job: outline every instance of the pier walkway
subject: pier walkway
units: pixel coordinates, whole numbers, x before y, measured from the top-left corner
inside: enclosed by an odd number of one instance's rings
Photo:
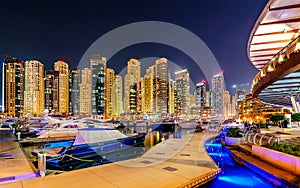
[[[21,148],[20,147],[18,142],[14,142],[14,138],[15,139],[13,135],[9,134],[9,132],[4,130],[0,131],[0,166],[0,185],[4,182],[18,180],[31,178],[36,177],[36,172],[34,167],[31,162],[32,161],[28,161]]]
[[[169,139],[151,148],[143,155],[141,157],[124,161],[97,166],[68,172],[64,172],[60,174],[13,182],[0,185],[0,188],[37,188],[70,187],[74,188],[89,187],[145,187],[190,187],[203,184],[213,178],[220,170],[207,153],[204,147],[204,143],[208,138],[217,135],[213,133],[197,133],[195,134],[185,135],[180,139]]]

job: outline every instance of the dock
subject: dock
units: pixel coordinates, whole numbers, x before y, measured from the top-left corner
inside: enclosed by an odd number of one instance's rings
[[[32,165],[31,161],[28,161],[28,160],[20,147],[19,143],[14,141],[15,139],[13,135],[12,134],[8,134],[9,131],[0,131],[0,139],[1,137],[0,146],[0,184],[4,183],[4,182],[20,180],[24,179],[33,178],[37,176],[37,172],[33,165]]]
[[[202,185],[215,177],[220,170],[207,153],[204,144],[205,141],[210,137],[217,136],[213,133],[197,133],[195,134],[183,135],[182,139],[168,139],[149,149],[145,154],[140,157],[124,161],[117,162],[68,172],[64,172],[56,175],[50,175],[43,177],[7,183],[0,186],[0,188],[4,187],[25,188],[36,188],[41,187],[45,188],[62,187],[70,187],[74,188],[89,187],[153,187],[190,187]]]

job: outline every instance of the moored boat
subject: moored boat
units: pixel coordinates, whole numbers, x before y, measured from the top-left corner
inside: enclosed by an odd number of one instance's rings
[[[82,129],[78,129],[75,141],[73,142],[64,142],[64,144],[60,144],[57,142],[54,144],[46,144],[43,148],[32,151],[32,154],[38,158],[39,153],[42,153],[46,155],[46,160],[47,167],[52,168],[58,169],[69,170],[74,166],[79,165],[85,162],[93,162],[104,163],[111,162],[108,156],[118,152],[121,152],[135,146],[143,146],[145,134],[133,134],[129,136],[123,134],[119,131],[115,129],[103,128],[86,128]]]

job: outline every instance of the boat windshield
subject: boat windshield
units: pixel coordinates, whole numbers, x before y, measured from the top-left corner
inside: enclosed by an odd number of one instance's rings
[[[123,138],[126,138],[127,136],[123,134],[119,131],[115,129],[94,128],[86,128],[84,129],[79,129],[77,133],[76,138],[73,145],[89,144],[94,143],[107,141],[111,140],[115,140]]]

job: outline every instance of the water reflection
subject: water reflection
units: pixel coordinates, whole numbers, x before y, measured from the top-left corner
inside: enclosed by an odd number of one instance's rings
[[[224,149],[221,143],[221,138],[216,139],[206,143],[207,151],[212,158],[218,166],[222,170],[219,174],[213,181],[206,185],[201,187],[214,188],[228,187],[233,188],[246,188],[253,187],[251,188],[257,187],[272,188],[276,186],[274,186],[258,176],[253,172],[235,162],[228,154]]]

